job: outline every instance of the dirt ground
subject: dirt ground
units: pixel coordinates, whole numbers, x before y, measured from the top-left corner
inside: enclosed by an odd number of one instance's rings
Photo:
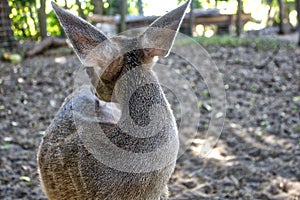
[[[209,106],[210,96],[202,78],[191,70],[174,55],[160,62],[164,63],[169,62],[187,78],[199,99],[200,122],[195,139],[189,141],[189,147],[177,162],[176,169],[169,183],[171,200],[224,199],[257,199],[300,200],[300,194],[300,48],[294,48],[262,51],[252,47],[210,47],[206,48],[222,74],[226,92],[226,117],[221,137],[208,156],[202,157],[198,151],[200,145],[204,142],[211,142],[204,137],[209,124],[211,111]],[[46,129],[66,96],[72,92],[73,86],[73,75],[80,65],[75,55],[49,51],[44,54],[33,58],[29,58],[18,64],[0,62],[0,195],[0,199],[46,199],[40,187],[37,172],[36,155],[38,146]],[[180,116],[177,111],[178,103],[175,99],[169,99],[174,109],[176,118],[180,121]]]

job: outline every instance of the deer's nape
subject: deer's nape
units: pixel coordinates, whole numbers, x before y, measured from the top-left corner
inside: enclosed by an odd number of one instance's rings
[[[47,130],[39,149],[38,156],[38,164],[40,177],[44,191],[48,198],[52,200],[77,199],[114,199],[119,200],[128,199],[137,200],[141,199],[154,200],[163,200],[168,199],[167,183],[174,169],[178,148],[177,129],[173,114],[155,75],[151,68],[151,61],[154,56],[163,56],[168,53],[186,10],[191,0],[155,21],[150,26],[144,33],[136,38],[137,48],[129,50],[120,56],[120,49],[127,49],[130,39],[108,38],[89,23],[60,8],[54,2],[52,4],[58,18],[73,46],[74,50],[81,61],[89,67],[95,64],[99,67],[109,66],[99,74],[97,70],[90,67],[87,72],[91,80],[91,85],[84,85],[75,90],[65,101]],[[136,159],[131,159],[131,155],[142,155]],[[111,150],[109,145],[117,147],[117,151]],[[162,29],[167,28],[167,32],[157,30],[158,28]],[[166,150],[163,149],[168,145],[173,147]],[[96,95],[92,92],[91,87],[95,89]],[[160,152],[154,155],[150,156],[152,152]],[[107,160],[103,160],[101,156],[106,156]],[[96,46],[100,51],[94,51]],[[153,38],[160,38],[158,41]],[[156,42],[161,41],[162,45]]]

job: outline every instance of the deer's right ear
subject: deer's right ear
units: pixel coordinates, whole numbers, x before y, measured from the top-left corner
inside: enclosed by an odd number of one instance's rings
[[[191,2],[191,0],[188,0],[186,3],[179,7],[162,16],[153,22],[145,31],[141,36],[142,46],[145,51],[146,55],[153,57],[156,56],[167,56],[172,46],[177,33],[181,25],[185,15],[185,13]]]
[[[95,49],[102,42],[106,43],[110,41],[106,36],[95,27],[84,20],[59,7],[55,2],[51,2],[54,10],[67,36],[70,40],[75,51],[81,62],[85,62],[87,58],[94,48]]]

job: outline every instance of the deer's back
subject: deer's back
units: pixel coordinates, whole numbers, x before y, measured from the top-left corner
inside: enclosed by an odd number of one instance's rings
[[[119,171],[109,167],[102,163],[91,154],[87,149],[78,132],[74,118],[74,107],[82,107],[88,104],[96,105],[101,103],[100,106],[106,106],[101,102],[96,101],[100,101],[90,92],[86,90],[86,94],[82,93],[75,94],[66,100],[48,129],[39,150],[38,157],[39,171],[43,188],[50,199],[121,199],[164,199],[165,187],[174,167],[174,163],[163,169],[147,173],[132,173]],[[102,111],[100,107],[101,116],[104,120],[101,124],[102,129],[106,132],[110,131],[113,124],[108,122],[113,122],[117,119],[112,119],[111,116],[105,116],[115,112],[114,108],[106,108]]]

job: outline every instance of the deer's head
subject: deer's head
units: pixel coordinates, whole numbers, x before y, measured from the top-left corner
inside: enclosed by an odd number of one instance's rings
[[[135,36],[134,37],[122,36],[116,36],[109,38],[96,28],[84,20],[59,7],[54,3],[52,1],[52,5],[58,18],[76,53],[83,65],[87,67],[87,72],[96,91],[96,95],[102,100],[107,101],[112,101],[112,94],[116,83],[123,74],[130,69],[138,67],[144,70],[150,70],[154,62],[154,57],[159,56],[167,56],[174,41],[177,32],[185,15],[186,10],[189,5],[191,0],[183,5],[159,18],[148,27]]]

